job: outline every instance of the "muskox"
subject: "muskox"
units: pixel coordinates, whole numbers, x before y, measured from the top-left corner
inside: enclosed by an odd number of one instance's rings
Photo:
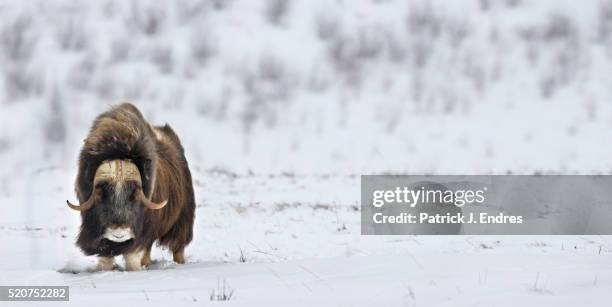
[[[123,255],[128,271],[139,270],[150,263],[150,254],[153,243],[168,247],[173,254],[173,260],[177,263],[185,263],[184,248],[192,241],[195,210],[195,201],[191,176],[181,143],[170,126],[151,126],[133,104],[123,103],[98,116],[95,120],[80,152],[78,172],[75,185],[76,194],[80,204],[74,205],[67,201],[69,207],[81,212],[82,223],[76,244],[87,255],[96,255],[100,257],[95,270],[110,270],[115,267],[114,256]]]

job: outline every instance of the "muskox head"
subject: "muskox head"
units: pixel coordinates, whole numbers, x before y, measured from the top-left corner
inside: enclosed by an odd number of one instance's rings
[[[111,160],[101,163],[94,175],[93,190],[89,199],[77,206],[67,201],[68,206],[75,210],[93,214],[104,232],[102,237],[115,242],[122,242],[132,239],[141,230],[143,210],[148,209],[156,210],[162,208],[167,204],[167,200],[156,204],[146,197],[143,191],[141,175],[136,165],[128,160]]]

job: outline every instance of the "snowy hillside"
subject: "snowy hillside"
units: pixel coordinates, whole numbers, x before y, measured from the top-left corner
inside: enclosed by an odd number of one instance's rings
[[[609,72],[612,68],[612,2],[538,1],[380,1],[178,1],[174,2],[126,1],[69,1],[0,2],[1,37],[0,60],[1,88],[0,156],[12,162],[2,170],[3,190],[10,190],[10,175],[25,176],[32,167],[73,167],[77,150],[93,117],[111,104],[126,100],[136,103],[154,123],[170,122],[184,139],[192,163],[208,169],[217,167],[237,172],[279,173],[284,172],[311,173],[416,172],[469,173],[546,170],[568,172],[609,172],[612,168],[612,150],[604,140],[611,137],[612,114]]]
[[[530,306],[609,306],[612,286],[612,237],[524,236],[360,236],[359,174],[384,173],[490,174],[543,172],[596,174],[612,172],[612,48],[612,1],[468,0],[464,1],[332,0],[248,0],[122,1],[31,1],[0,1],[0,162],[0,285],[54,284],[71,286],[72,303],[94,305],[99,302],[144,303],[167,306],[170,301],[184,304],[295,305],[509,306],[519,304]],[[153,258],[159,260],[147,271],[86,273],[96,259],[84,256],[73,244],[80,223],[78,214],[65,207],[66,198],[73,201],[77,154],[95,116],[120,101],[133,101],[153,124],[169,123],[181,137],[195,181],[197,209],[194,241],[187,249],[188,265],[175,266],[166,251],[154,250]],[[227,303],[210,296],[224,280],[235,293]]]

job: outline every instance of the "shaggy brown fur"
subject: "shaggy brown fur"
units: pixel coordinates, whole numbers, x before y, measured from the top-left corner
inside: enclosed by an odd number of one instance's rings
[[[144,251],[142,262],[145,266],[150,260],[150,250],[155,241],[168,247],[173,252],[175,262],[184,263],[184,249],[192,240],[192,231],[195,212],[195,202],[191,176],[179,138],[169,126],[154,127],[147,123],[137,108],[130,103],[123,103],[100,115],[96,118],[83,146],[79,160],[79,169],[76,181],[76,194],[81,203],[87,201],[93,192],[99,193],[99,198],[91,208],[81,212],[82,222],[77,244],[85,254],[107,257]],[[115,184],[111,182],[98,182],[94,187],[94,177],[97,169],[103,162],[118,159],[127,160],[137,166],[141,176],[141,181],[128,181],[123,184],[123,189],[128,191],[119,193]],[[105,228],[114,225],[128,225],[134,231],[134,238],[124,242],[112,242],[103,237]],[[167,205],[158,211],[145,208],[136,200],[134,194],[141,188],[148,199],[156,203],[168,200]]]

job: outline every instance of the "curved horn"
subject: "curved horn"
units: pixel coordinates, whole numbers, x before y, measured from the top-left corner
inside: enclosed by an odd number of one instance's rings
[[[166,206],[168,201],[169,200],[165,200],[159,203],[155,203],[148,199],[144,194],[142,189],[138,189],[137,193],[137,197],[144,206],[149,209],[156,210],[160,209]]]
[[[74,210],[79,211],[83,211],[87,210],[94,204],[96,199],[97,191],[93,191],[91,195],[88,200],[81,204],[77,206],[72,204],[67,200],[66,202],[69,207]]]

